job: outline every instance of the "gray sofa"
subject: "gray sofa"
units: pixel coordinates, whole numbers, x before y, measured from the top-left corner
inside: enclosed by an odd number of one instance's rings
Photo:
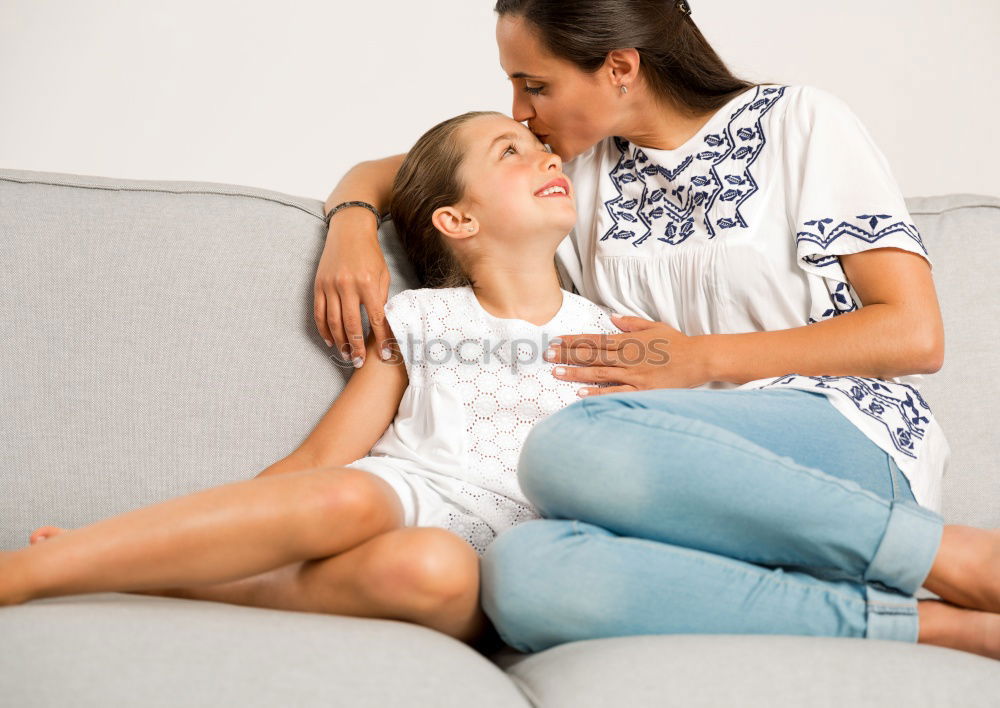
[[[343,387],[348,372],[321,341],[312,321],[312,282],[325,237],[321,201],[247,187],[197,182],[127,180],[0,169],[0,308],[3,332],[0,341],[0,550],[24,547],[33,528],[46,524],[73,527],[199,489],[251,477],[296,447]],[[300,613],[119,593],[102,593],[39,600],[0,610],[0,706],[37,706],[574,706],[1000,706],[1000,662],[932,646],[860,639],[731,635],[653,635],[575,642],[527,656],[507,647],[485,655],[442,634],[404,622]],[[909,199],[912,214],[937,265],[934,273],[947,330],[947,361],[923,391],[948,434],[954,453],[945,483],[945,517],[950,522],[1000,528],[1000,476],[995,448],[1000,395],[1000,307],[994,285],[1000,260],[1000,199],[968,195]],[[392,271],[391,295],[416,284],[389,221],[379,234]]]

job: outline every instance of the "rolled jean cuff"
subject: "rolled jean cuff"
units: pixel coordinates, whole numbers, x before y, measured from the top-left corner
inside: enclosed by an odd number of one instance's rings
[[[895,640],[916,643],[919,635],[919,618],[916,598],[880,589],[872,585],[866,585],[867,609],[865,639]]]
[[[929,573],[941,542],[943,531],[943,516],[908,501],[896,500],[890,502],[890,515],[883,537],[864,576],[865,583],[879,583],[885,588],[897,590],[907,595],[913,595],[919,589]]]

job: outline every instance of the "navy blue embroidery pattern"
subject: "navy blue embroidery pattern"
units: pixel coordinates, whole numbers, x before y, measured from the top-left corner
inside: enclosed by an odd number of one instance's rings
[[[915,225],[906,223],[887,214],[862,214],[854,217],[855,223],[844,221],[833,227],[833,218],[818,218],[803,222],[802,226],[810,229],[797,232],[796,243],[798,247],[811,243],[824,250],[843,236],[856,238],[870,244],[876,244],[879,240],[895,234],[902,233],[917,243],[926,256],[927,250]],[[824,274],[833,307],[825,310],[818,319],[809,316],[808,325],[837,315],[856,310],[859,306],[852,297],[839,263],[838,254],[817,254],[807,253],[800,256],[803,262],[818,268],[832,267]]]
[[[706,149],[686,157],[673,169],[653,163],[644,151],[618,136],[613,140],[621,154],[609,177],[619,195],[604,203],[614,223],[599,240],[614,239],[628,240],[637,247],[655,234],[656,240],[673,245],[681,244],[694,233],[695,211],[700,208],[709,239],[716,237],[717,229],[746,228],[747,224],[739,209],[759,188],[750,171],[766,143],[760,120],[784,94],[786,86],[765,88],[758,85],[753,97],[738,107],[730,116],[729,122],[721,132],[707,134],[704,139]],[[715,218],[712,207],[721,202],[735,202],[735,215]],[[680,180],[681,176],[688,176],[687,185]]]
[[[816,322],[825,320],[838,315],[857,310],[860,307],[851,294],[849,285],[845,282],[835,282],[830,280],[826,280],[828,288],[832,286],[830,293],[832,308],[824,310],[819,319],[809,316],[807,324],[812,324]]]
[[[858,221],[867,223],[868,228],[844,221],[834,227],[829,227],[833,222],[833,218],[819,218],[804,222],[803,227],[813,227],[807,231],[799,231],[796,235],[796,243],[812,242],[818,245],[820,249],[826,250],[835,241],[842,236],[852,236],[868,243],[874,243],[881,239],[896,233],[902,233],[911,238],[918,244],[926,256],[927,250],[915,225],[906,223],[899,220],[879,226],[880,221],[891,221],[894,217],[884,214],[871,215],[863,214],[853,218]],[[815,266],[824,266],[830,264],[836,258],[835,254],[820,256],[804,256],[803,260]]]
[[[881,423],[884,427],[896,450],[915,459],[914,444],[924,438],[931,410],[918,391],[909,384],[883,381],[879,379],[848,376],[809,376],[790,374],[778,378],[759,387],[784,386],[809,389],[819,388],[837,391],[857,406],[858,410]]]

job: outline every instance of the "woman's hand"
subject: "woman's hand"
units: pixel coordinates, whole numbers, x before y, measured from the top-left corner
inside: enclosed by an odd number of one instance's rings
[[[385,319],[383,307],[388,297],[390,274],[378,242],[375,216],[365,209],[355,207],[341,210],[331,220],[326,242],[317,270],[314,288],[314,317],[317,328],[328,346],[336,345],[338,351],[357,368],[363,364],[366,356],[360,306],[364,304],[375,338],[377,351],[372,354],[378,356],[384,351],[391,352],[392,333]]]
[[[706,337],[688,336],[667,324],[631,316],[613,316],[612,321],[627,334],[591,334],[559,335],[560,343],[549,348],[544,357],[548,362],[578,365],[563,367],[566,373],[560,374],[553,370],[553,376],[562,380],[589,383],[610,383],[614,385],[603,387],[582,387],[578,395],[585,396],[661,388],[693,388],[711,380]]]

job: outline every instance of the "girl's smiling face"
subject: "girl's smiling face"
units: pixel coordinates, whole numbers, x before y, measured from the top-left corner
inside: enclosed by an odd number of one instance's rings
[[[485,245],[484,239],[525,255],[544,244],[553,251],[576,223],[575,197],[572,185],[563,172],[561,158],[548,150],[523,124],[501,115],[486,115],[470,120],[458,132],[464,155],[458,177],[464,188],[464,197],[460,203],[436,210],[433,218],[437,229],[459,241],[480,233],[479,246]]]

